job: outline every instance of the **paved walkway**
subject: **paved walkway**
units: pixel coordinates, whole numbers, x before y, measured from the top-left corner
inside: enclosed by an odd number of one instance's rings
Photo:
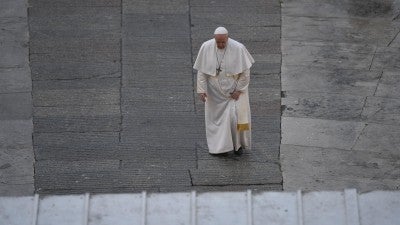
[[[268,190],[282,190],[282,181],[279,162],[280,122],[280,5],[277,1],[261,0],[249,2],[237,1],[234,7],[225,8],[226,1],[220,2],[192,0],[177,0],[164,2],[142,1],[101,1],[63,1],[31,0],[29,11],[30,38],[30,55],[33,85],[33,116],[34,128],[33,141],[36,159],[35,166],[35,186],[38,193],[118,192],[147,190],[151,191],[210,190],[243,190],[249,188]],[[253,134],[254,150],[242,156],[214,157],[208,155],[205,139],[203,106],[194,93],[194,74],[192,70],[192,63],[202,42],[212,38],[213,29],[222,24],[229,29],[233,38],[243,42],[255,56],[257,63],[252,71],[251,98],[255,128]]]
[[[357,1],[349,0],[332,1],[324,0],[302,0],[300,1],[285,1],[282,5],[282,87],[285,97],[282,101],[285,108],[282,119],[282,133],[281,158],[285,190],[295,190],[300,188],[306,190],[335,190],[352,187],[362,191],[381,189],[396,190],[400,188],[400,61],[400,1],[376,0]]]
[[[32,112],[31,79],[28,54],[29,54],[29,44],[27,13],[26,8],[25,1],[17,0],[2,0],[0,4],[0,195],[9,195],[32,194],[34,189],[33,171],[32,129]]]
[[[38,193],[113,192],[139,191],[232,190],[256,189],[261,190],[310,190],[354,188],[364,191],[375,189],[399,189],[399,166],[400,126],[399,122],[400,94],[399,90],[400,0],[360,0],[320,1],[313,0],[285,1],[262,0],[248,1],[174,0],[164,3],[148,1],[92,0],[29,0],[29,10],[26,0],[3,0],[0,9],[0,51],[7,53],[0,55],[0,195],[32,194],[35,188]],[[213,30],[220,25],[226,26],[234,38],[244,43],[257,61],[253,68],[250,95],[254,126],[253,135],[254,149],[242,156],[212,157],[207,154],[203,117],[203,107],[194,94],[195,75],[191,68],[201,43],[210,38]]]

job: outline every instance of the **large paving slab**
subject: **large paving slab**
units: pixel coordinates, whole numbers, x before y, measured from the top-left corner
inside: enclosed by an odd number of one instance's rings
[[[376,189],[398,189],[400,173],[397,169],[397,162],[399,157],[398,142],[400,127],[397,121],[399,93],[398,85],[399,64],[397,39],[400,28],[397,16],[399,12],[400,1],[349,1],[345,0],[335,1],[324,0],[320,1],[310,0],[288,1],[282,3],[282,97],[282,139],[280,149],[282,164],[284,190],[292,190],[302,188],[309,190],[329,189],[333,190],[352,187],[364,191]]]
[[[30,0],[29,16],[30,28],[30,56],[32,72],[34,133],[33,144],[36,157],[36,191],[40,193],[117,192],[147,190],[151,191],[208,190],[243,190],[247,188],[263,190],[280,190],[282,178],[279,163],[280,117],[280,1],[259,0],[255,2],[235,1],[235,9],[224,10],[223,5],[198,1],[174,0],[166,2],[137,0],[133,1],[80,1],[72,0],[64,1]],[[240,159],[232,155],[222,158],[209,156],[206,145],[204,122],[204,105],[197,99],[192,64],[201,43],[212,37],[213,30],[220,24],[228,27],[233,37],[243,42],[257,60],[252,73],[254,77],[250,90],[254,124],[253,137],[254,151],[246,152]],[[218,180],[218,173],[229,175],[233,179]],[[236,168],[237,173],[230,170],[231,166]]]
[[[27,0],[5,0],[1,1],[0,14],[0,102],[0,195],[10,195],[14,196],[23,195],[30,195],[34,193],[34,170],[33,166],[34,158],[32,144],[32,87],[29,63],[29,40],[27,14]]]
[[[84,179],[81,175],[85,172],[97,173],[90,181],[95,183],[105,174],[113,173],[113,168],[105,166],[101,160],[112,159],[119,165],[119,159],[114,157],[119,145],[122,118],[120,105],[121,99],[121,1],[51,1],[31,0],[29,10],[30,44],[30,60],[32,71],[32,92],[34,132],[33,137],[33,148],[36,160],[35,169],[35,188],[37,192],[64,190],[72,191],[84,187],[81,183],[75,183],[76,179]],[[91,165],[93,169],[88,171],[85,167]],[[92,164],[96,160],[99,164]]]

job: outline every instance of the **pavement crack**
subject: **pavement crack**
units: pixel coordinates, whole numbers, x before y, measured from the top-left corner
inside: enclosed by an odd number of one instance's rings
[[[359,141],[361,136],[364,132],[366,128],[368,125],[368,123],[365,123],[363,128],[357,137],[354,143],[350,149],[350,150],[354,150],[354,148]]]
[[[366,96],[363,101],[363,105],[359,115],[359,117],[362,121],[362,117],[364,110],[365,109],[368,97],[369,96]]]
[[[194,186],[193,181],[193,180],[190,169],[188,169],[188,172],[190,180],[191,186]]]
[[[376,93],[380,83],[383,76],[383,72],[382,70],[378,78],[378,81],[373,94],[372,96],[376,96]]]
[[[371,70],[373,63],[377,50],[378,47],[376,45],[371,61],[369,67],[369,72]]]
[[[389,47],[392,43],[398,36],[400,32],[400,29],[393,38],[388,44],[387,47]]]

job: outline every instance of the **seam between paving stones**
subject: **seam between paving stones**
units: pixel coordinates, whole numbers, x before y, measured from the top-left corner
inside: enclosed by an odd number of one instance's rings
[[[119,100],[120,119],[120,123],[119,125],[120,127],[118,137],[119,143],[121,143],[121,135],[123,127],[123,122],[122,103],[122,90],[123,82],[122,84],[123,76],[123,0],[120,0],[120,77],[120,83],[119,92],[120,96]]]
[[[383,76],[383,72],[385,71],[382,70],[378,79],[378,81],[376,87],[372,96],[376,96],[376,93],[381,81],[381,80]]]
[[[190,55],[191,65],[193,65],[194,64],[193,59],[193,49],[192,30],[192,24],[191,5],[191,0],[189,0],[187,1],[188,7],[188,11],[189,29],[189,33],[190,51]],[[193,90],[192,93],[193,99],[193,103],[195,115],[197,114],[196,97],[196,91],[195,78],[195,74],[193,69],[191,69],[192,73],[192,86]]]
[[[392,43],[398,36],[400,32],[400,29],[395,36],[393,38],[388,44],[387,47],[391,47],[390,46]],[[399,13],[398,17],[400,15]]]
[[[34,127],[35,129],[33,122],[34,118],[33,117],[34,113],[33,94],[33,83],[32,76],[31,63],[30,65],[31,59],[31,51],[30,38],[31,25],[29,21],[30,15],[30,8],[33,7],[29,5],[29,0],[28,1],[26,7],[26,15],[27,29],[28,35],[27,33],[28,39],[27,47],[28,49],[28,63],[29,73],[31,81],[31,100],[32,106],[31,104],[32,110],[31,109],[32,128],[32,132],[31,134],[32,142],[33,166],[33,190],[36,194],[37,189],[36,176],[37,176],[36,165],[36,160],[37,156],[36,151],[34,147],[35,146],[34,139]]]
[[[286,105],[282,105],[282,94],[286,94],[286,92],[283,93],[282,90],[282,71],[283,59],[282,32],[283,32],[282,25],[282,20],[283,22],[282,15],[283,17],[282,10],[282,1],[280,1],[280,27],[281,25],[280,34],[280,68],[279,75],[280,91],[281,95],[279,99],[281,107],[280,110],[281,110],[280,115],[279,121],[280,123],[280,130],[279,134],[280,136],[279,140],[278,157],[278,162],[277,162],[281,178],[282,178],[280,184],[283,191],[283,185],[284,183],[282,166],[281,159],[281,152],[280,147],[282,143],[282,120],[283,112],[286,107]]]

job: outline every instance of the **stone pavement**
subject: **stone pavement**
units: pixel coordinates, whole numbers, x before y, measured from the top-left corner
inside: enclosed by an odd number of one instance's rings
[[[26,195],[33,194],[34,188],[33,174],[34,174],[33,166],[32,133],[32,114],[31,77],[29,65],[29,44],[27,13],[26,1],[6,0],[0,1],[0,195]]]
[[[228,1],[219,2],[194,0],[152,1],[89,0],[79,1],[30,0],[29,16],[30,38],[30,64],[32,71],[33,103],[33,143],[35,154],[35,189],[39,193],[112,192],[141,191],[222,190],[243,190],[249,188],[264,190],[282,190],[282,179],[279,162],[280,120],[280,7],[279,1],[261,0],[249,2],[236,0],[236,7],[224,8]],[[246,44],[257,60],[252,73],[251,95],[254,125],[253,140],[255,149],[241,156],[213,157],[208,154],[205,139],[203,104],[199,102],[194,91],[195,75],[191,65],[202,42],[212,38],[213,30],[219,25],[224,25],[231,31],[232,37]]]
[[[196,190],[243,190],[248,188],[262,190],[317,190],[355,188],[364,191],[375,189],[399,189],[400,94],[399,89],[400,57],[400,4],[399,0],[283,0],[282,4],[274,0],[234,1],[190,0],[152,1],[144,0],[2,0],[0,10],[0,51],[0,81],[0,195],[32,194],[34,181],[37,193],[125,192],[146,190],[154,192]],[[195,72],[191,67],[202,42],[212,37],[213,29],[223,24],[230,30],[232,37],[244,43],[257,61],[252,70],[250,93],[253,122],[253,150],[240,157],[212,157],[207,154],[203,117],[203,106],[195,95]]]
[[[381,189],[395,190],[400,188],[400,70],[400,1],[384,0],[342,0],[338,1],[320,0],[285,0],[282,5],[282,89],[284,96],[282,102],[284,109],[282,120],[282,141],[280,149],[284,183],[284,190],[328,190],[354,187],[362,191]]]

